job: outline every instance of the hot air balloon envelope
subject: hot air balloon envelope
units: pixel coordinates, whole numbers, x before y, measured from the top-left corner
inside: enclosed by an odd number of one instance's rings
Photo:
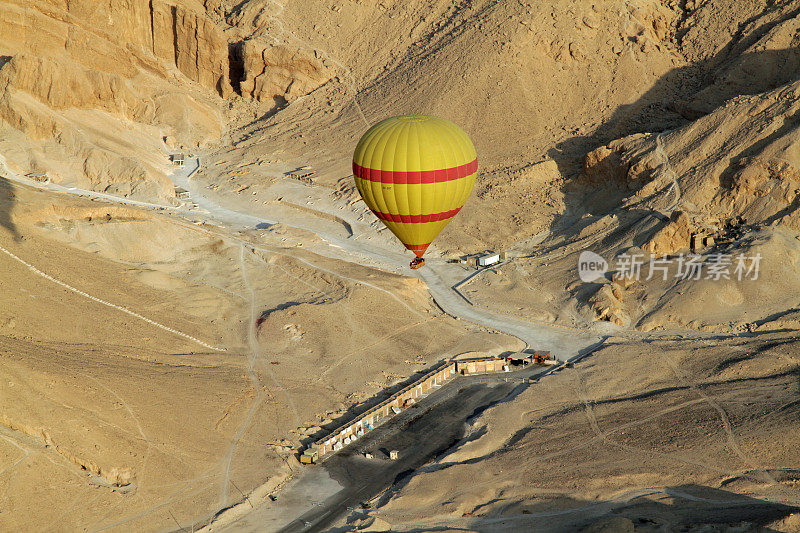
[[[420,258],[433,240],[462,208],[473,189],[477,172],[477,158],[475,149],[470,139],[458,126],[444,119],[426,115],[406,115],[386,119],[374,125],[361,138],[354,152],[353,170],[356,187],[369,208],[398,238],[410,250]]]

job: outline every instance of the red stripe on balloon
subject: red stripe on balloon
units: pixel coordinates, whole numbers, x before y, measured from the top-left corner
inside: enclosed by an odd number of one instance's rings
[[[429,243],[418,245],[414,245],[406,244],[405,247],[409,250],[415,253],[418,257],[422,257],[422,256],[431,243]]]
[[[380,220],[385,221],[401,223],[417,223],[436,222],[451,218],[459,212],[461,208],[457,208],[449,211],[439,213],[420,215],[407,215],[384,213],[373,210],[372,211]]]
[[[363,180],[383,183],[402,184],[423,184],[444,182],[462,178],[470,175],[476,172],[478,167],[477,158],[471,162],[460,166],[445,169],[422,171],[392,171],[373,169],[367,167],[363,167],[353,162],[353,174]]]

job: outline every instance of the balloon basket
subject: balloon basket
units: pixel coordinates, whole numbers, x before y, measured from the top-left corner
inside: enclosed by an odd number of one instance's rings
[[[411,269],[418,269],[425,265],[425,261],[422,257],[418,257],[411,261],[410,265],[409,265]]]

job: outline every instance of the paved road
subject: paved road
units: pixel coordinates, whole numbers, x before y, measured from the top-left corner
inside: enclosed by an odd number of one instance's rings
[[[286,527],[298,517],[304,515],[313,509],[321,509],[327,501],[343,490],[343,486],[332,478],[324,467],[317,465],[311,465],[302,469],[299,473],[278,492],[276,501],[266,500],[262,502],[257,502],[251,509],[249,503],[243,504],[244,508],[242,514],[236,519],[222,526],[213,527],[213,531],[224,532],[274,532]]]
[[[37,188],[70,195],[101,199],[113,203],[137,206],[141,207],[188,212],[188,209],[165,204],[137,200],[95,191],[60,185],[49,181],[45,182],[39,182],[13,172],[7,167],[4,156],[0,155],[0,169],[2,169],[2,177],[10,181]],[[188,168],[186,172],[192,172]]]
[[[338,228],[327,229],[325,225],[299,222],[295,220],[268,219],[224,207],[204,195],[189,178],[200,165],[198,158],[188,158],[185,167],[172,175],[173,182],[190,192],[192,200],[202,209],[208,212],[210,218],[234,227],[238,226],[252,228],[279,223],[314,233],[329,244],[346,251],[356,260],[361,257],[419,277],[426,283],[434,300],[444,311],[452,316],[515,336],[532,348],[549,350],[562,361],[573,358],[602,339],[602,333],[584,332],[535,323],[473,305],[465,299],[444,280],[453,277],[452,272],[461,268],[436,259],[428,260],[428,266],[412,272],[407,267],[408,259],[407,254],[386,250],[353,238],[344,237],[337,233]]]
[[[118,197],[104,193],[46,183],[37,183],[6,171],[7,179],[59,193],[96,198],[111,202],[151,208],[166,209],[196,216],[200,213],[221,226],[233,229],[250,229],[267,227],[277,223],[312,232],[337,250],[329,249],[331,257],[341,258],[343,250],[353,262],[365,259],[369,262],[418,276],[426,283],[434,300],[448,314],[519,338],[531,348],[550,350],[558,359],[573,361],[585,356],[603,342],[601,334],[569,330],[528,321],[474,306],[444,279],[453,279],[461,267],[430,259],[427,266],[415,271],[407,271],[407,254],[388,250],[357,240],[357,236],[345,237],[318,221],[288,220],[277,217],[273,220],[224,207],[206,196],[191,181],[191,175],[199,169],[199,158],[188,158],[186,166],[170,176],[175,184],[186,189],[199,209],[193,210]],[[285,531],[303,531],[318,530],[332,522],[350,507],[370,498],[399,479],[403,472],[410,472],[424,464],[449,447],[463,434],[464,420],[478,408],[507,396],[514,387],[504,382],[491,388],[486,382],[472,384],[461,390],[462,384],[451,384],[428,400],[409,410],[411,421],[400,415],[379,429],[358,440],[356,445],[359,450],[370,448],[378,457],[380,448],[404,450],[401,460],[391,461],[378,459],[368,460],[347,449],[325,462],[325,467],[346,488],[329,497],[322,505],[305,513],[299,520],[287,525]],[[264,523],[278,524],[253,510],[235,529],[244,530],[262,529]],[[304,491],[301,479],[298,486],[300,493]],[[282,506],[277,506],[287,513],[292,511]]]
[[[452,272],[461,268],[435,259],[430,259],[427,266],[415,271],[407,270],[408,256],[403,253],[386,250],[355,239],[341,236],[333,229],[326,229],[325,224],[304,223],[295,219],[291,220],[272,219],[254,215],[225,207],[204,195],[189,178],[200,168],[200,160],[196,157],[187,158],[185,166],[176,170],[170,177],[175,184],[189,191],[192,201],[199,206],[197,210],[125,198],[101,192],[64,186],[53,183],[39,183],[11,172],[5,165],[4,159],[0,155],[0,167],[4,167],[6,179],[47,190],[78,196],[94,198],[116,203],[181,212],[193,216],[203,215],[223,226],[234,228],[264,228],[277,223],[314,233],[323,240],[341,250],[345,250],[356,262],[360,258],[417,276],[426,283],[434,300],[447,314],[518,337],[531,348],[550,350],[560,360],[569,360],[602,339],[601,333],[572,330],[531,322],[473,305],[443,279],[452,279]]]

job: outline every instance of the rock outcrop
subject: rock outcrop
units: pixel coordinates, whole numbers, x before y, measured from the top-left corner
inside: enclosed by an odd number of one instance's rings
[[[22,51],[35,56],[68,58],[68,63],[75,62],[90,70],[112,73],[131,79],[141,68],[163,77],[173,65],[189,79],[224,96],[229,94],[227,41],[220,27],[207,17],[202,7],[190,2],[166,2],[162,0],[111,1],[99,3],[92,0],[79,0],[66,3],[50,0],[34,4],[18,0],[6,0],[0,4],[0,32],[3,36],[2,53]]]
[[[0,92],[5,97],[9,96],[12,89],[25,92],[53,110],[62,110],[72,108],[98,109],[121,115],[133,120],[142,118],[145,105],[141,98],[129,85],[124,77],[116,73],[85,68],[76,63],[67,63],[56,58],[31,56],[23,53],[13,57],[0,68]]]
[[[800,160],[796,154],[800,137],[792,119],[800,112],[800,82],[794,82],[778,89],[758,95],[737,97],[688,126],[666,134],[639,134],[618,140],[587,154],[581,181],[588,185],[617,183],[625,189],[624,205],[635,205],[639,208],[650,208],[655,216],[663,216],[667,207],[674,207],[683,212],[656,231],[644,248],[654,253],[669,253],[688,248],[690,233],[711,225],[722,225],[726,219],[740,218],[752,224],[767,225],[778,223],[800,230]]]
[[[222,99],[239,94],[277,109],[327,83],[334,72],[317,51],[295,46],[266,44],[266,40],[253,37],[242,39],[248,33],[228,26],[222,4],[216,0],[111,0],[100,3],[90,0],[25,2],[21,0],[0,1],[0,131],[0,152],[12,167],[24,172],[45,170],[54,181],[145,197],[169,198],[175,195],[166,174],[169,170],[161,141],[168,137],[171,151],[201,146],[218,139],[222,129]]]
[[[614,283],[606,283],[601,285],[598,289],[588,300],[585,304],[593,311],[595,320],[607,321],[620,326],[625,326],[629,324],[630,318],[625,309],[623,291],[622,287]]]
[[[232,92],[228,76],[228,43],[222,29],[194,2],[169,3],[159,0],[97,2],[85,0],[64,3],[53,0],[33,3],[11,0],[0,3],[0,130],[0,150],[11,166],[25,172],[33,170],[46,171],[53,180],[123,194],[154,198],[175,195],[165,175],[167,168],[160,139],[166,135],[176,139],[177,145],[196,146],[219,138],[222,121],[214,97],[228,97]]]
[[[278,45],[273,46],[265,45],[255,41],[248,40],[241,43],[239,50],[243,67],[243,79],[238,83],[242,96],[254,98],[259,101],[274,102],[279,105],[291,102],[300,96],[308,94],[330,80],[333,74],[331,69],[327,67],[323,59],[317,57],[317,53],[301,49]]]
[[[647,244],[645,250],[655,255],[669,255],[681,250],[688,250],[691,244],[690,240],[693,232],[692,220],[686,213],[680,212],[677,216],[670,219],[663,228],[657,231]]]
[[[213,89],[224,98],[231,94],[231,86],[228,77],[228,43],[219,27],[204,15],[181,6],[175,6],[153,1],[151,5],[153,53],[159,58],[167,62],[173,61],[175,66],[186,76],[204,87]]]

